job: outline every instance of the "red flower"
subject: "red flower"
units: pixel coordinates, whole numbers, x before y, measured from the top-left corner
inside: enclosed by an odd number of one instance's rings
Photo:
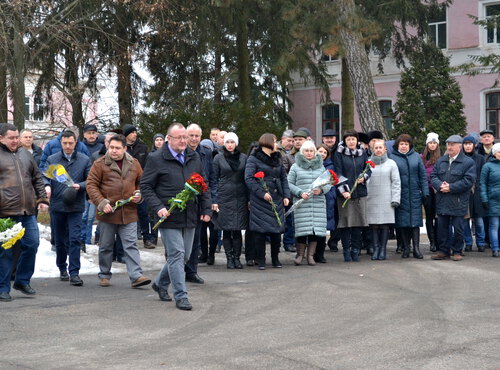
[[[370,160],[366,162],[366,164],[372,166],[370,167],[375,168],[376,165],[375,164],[373,161]]]
[[[260,171],[254,174],[254,176],[255,178],[259,179],[263,179],[265,176],[264,172],[262,171]]]

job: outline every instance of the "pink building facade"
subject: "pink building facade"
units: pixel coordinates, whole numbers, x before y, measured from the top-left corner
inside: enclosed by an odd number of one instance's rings
[[[500,54],[500,28],[489,30],[474,24],[470,15],[483,19],[496,12],[500,13],[500,0],[455,0],[442,16],[430,23],[432,38],[450,60],[451,66],[457,66],[471,61],[471,56],[475,55]],[[290,113],[294,128],[305,127],[310,129],[315,140],[320,141],[322,131],[328,128],[332,128],[342,133],[341,111],[341,88],[340,84],[341,62],[337,60],[326,62],[330,74],[336,77],[330,81],[330,88],[332,104],[326,105],[318,88],[303,83],[298,76],[290,89],[289,96],[294,105]],[[467,119],[469,132],[478,132],[486,128],[491,129],[496,133],[496,138],[500,138],[500,85],[495,88],[495,82],[500,76],[495,73],[491,74],[489,68],[477,67],[479,72],[476,76],[454,75],[462,90],[465,115]],[[384,74],[379,73],[377,68],[378,56],[370,55],[372,73],[379,102],[387,127],[391,128],[391,120],[388,113],[396,102],[401,70],[397,68],[393,59],[389,58],[384,62]],[[360,130],[358,117],[355,115],[355,127]]]

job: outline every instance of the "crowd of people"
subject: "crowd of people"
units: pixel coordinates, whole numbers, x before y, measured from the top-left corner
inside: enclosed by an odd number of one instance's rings
[[[315,144],[308,129],[286,130],[279,139],[274,134],[265,133],[243,154],[239,148],[239,138],[235,133],[212,129],[206,140],[199,125],[173,123],[166,132],[154,135],[151,152],[139,138],[137,128],[130,124],[101,136],[96,126],[90,123],[84,127],[82,142],[77,127],[66,128],[42,149],[33,143],[33,133],[8,124],[0,124],[0,217],[20,221],[25,229],[24,237],[11,249],[0,248],[0,301],[11,301],[10,287],[28,295],[36,295],[35,290],[30,286],[39,240],[36,218],[38,210],[46,213],[49,206],[52,240],[61,279],[76,287],[84,284],[80,276],[80,254],[92,240],[94,220],[98,221],[94,242],[99,246],[99,286],[111,286],[111,267],[113,262],[125,262],[131,285],[135,288],[151,284],[161,301],[174,301],[180,310],[191,310],[185,282],[205,283],[198,273],[198,263],[215,264],[215,255],[222,242],[228,270],[254,266],[266,270],[266,242],[270,243],[271,267],[281,269],[280,248],[295,253],[294,265],[326,263],[325,251],[328,246],[335,253],[341,240],[344,262],[359,262],[363,249],[375,261],[388,259],[387,243],[395,232],[397,251],[404,258],[424,259],[420,247],[420,231],[424,219],[433,259],[461,261],[465,251],[472,251],[474,235],[479,253],[491,246],[493,257],[499,257],[500,197],[500,144],[494,144],[494,132],[485,129],[478,135],[452,135],[445,140],[446,150],[442,156],[439,135],[428,133],[425,148],[421,154],[415,151],[414,138],[405,134],[387,142],[379,131],[364,133],[348,129],[340,138],[334,130],[324,130],[321,144]],[[143,274],[137,240],[142,239],[144,248],[156,248],[159,233],[165,250],[166,264],[153,279]],[[177,199],[194,173],[202,175],[209,190],[197,192],[192,200]],[[339,182],[316,182],[328,170],[333,171]],[[65,182],[50,173],[55,166],[62,166],[67,174]],[[171,205],[176,202],[183,205],[172,211]]]

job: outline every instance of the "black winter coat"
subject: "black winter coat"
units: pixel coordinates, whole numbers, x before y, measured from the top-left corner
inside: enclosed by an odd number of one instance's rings
[[[352,189],[357,178],[363,171],[365,169],[368,158],[366,151],[358,147],[356,150],[349,150],[342,140],[338,145],[337,152],[334,157],[334,164],[335,170],[338,176],[343,176],[349,180],[338,185],[338,189],[339,193],[348,192]],[[366,181],[371,175],[371,170],[369,169],[365,175],[365,181],[357,186],[351,196],[352,199],[366,197],[368,193],[367,192]]]
[[[239,152],[239,165],[235,172],[231,167],[225,157],[229,155],[226,151],[215,156],[213,164],[216,187],[215,191],[216,195],[212,200],[213,204],[218,204],[219,209],[217,225],[221,230],[242,230],[247,229],[249,217],[248,204],[249,195],[247,187],[245,183],[245,169],[247,156]]]
[[[469,198],[469,209],[471,218],[483,217],[487,216],[487,213],[482,205],[480,193],[480,177],[482,168],[485,163],[485,157],[475,152],[474,151],[471,156],[464,152],[465,155],[475,161],[476,169],[476,179]]]
[[[436,192],[436,209],[438,215],[463,216],[467,214],[469,203],[469,197],[470,191],[476,180],[476,173],[475,162],[461,151],[450,167],[449,160],[449,156],[447,153],[437,161],[431,174],[431,183]],[[450,192],[444,193],[439,190],[441,185],[445,181],[450,184]]]
[[[184,185],[191,175],[196,172],[205,178],[202,164],[199,155],[191,149],[186,148],[185,152],[185,159],[184,163],[180,163],[170,152],[168,145],[164,145],[161,149],[151,153],[148,157],[140,183],[140,190],[148,205],[154,211],[155,217],[155,223],[158,219],[157,212],[163,208],[169,209],[168,200],[174,197],[184,189]],[[185,210],[181,211],[177,208],[172,213],[160,226],[160,228],[169,228],[173,229],[186,228],[196,228],[200,215],[211,215],[211,199],[209,191],[199,194],[194,200],[189,201]]]
[[[38,167],[40,164],[40,162],[43,151],[42,148],[34,144],[32,144],[32,148],[33,152],[32,153],[34,159]]]
[[[290,199],[290,192],[288,184],[286,172],[281,162],[281,155],[277,152],[273,153],[269,156],[263,152],[261,148],[257,148],[248,158],[245,170],[245,181],[250,193],[250,215],[249,230],[263,233],[283,233],[285,224],[284,219],[284,209],[283,198]],[[264,199],[265,191],[260,180],[256,179],[254,176],[258,171],[263,171],[265,175],[264,180],[268,187],[273,200],[276,206],[279,217],[283,226],[279,225],[270,203]]]
[[[397,228],[410,227],[419,227],[423,225],[422,205],[423,199],[429,195],[429,188],[424,164],[419,154],[412,148],[405,154],[399,152],[394,145],[392,154],[389,156],[397,163],[401,181],[401,201],[395,212],[395,225]]]
[[[148,146],[144,143],[138,139],[132,144],[127,144],[127,152],[133,157],[138,160],[141,165],[141,166],[144,170],[145,167],[149,151]]]

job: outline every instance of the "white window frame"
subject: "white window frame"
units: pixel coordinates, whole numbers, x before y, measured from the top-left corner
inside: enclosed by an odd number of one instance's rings
[[[500,5],[500,0],[483,0],[479,1],[478,8],[479,19],[485,20],[487,18],[486,13],[486,7],[493,5]],[[487,34],[488,30],[484,27],[478,26],[480,34],[480,40],[482,45],[500,45],[500,40],[497,42],[488,42]],[[497,34],[497,29],[495,29],[495,39],[500,39],[500,35]]]
[[[445,24],[446,34],[445,44],[446,44],[445,48],[440,48],[443,50],[449,49],[448,48],[448,12],[446,8],[445,11],[445,20],[443,21],[434,22],[428,23],[428,27],[431,28],[429,27],[435,26],[435,31],[433,32],[435,36],[435,44],[439,49],[439,34],[438,30],[440,25]],[[429,40],[433,40],[430,38],[429,36]]]

